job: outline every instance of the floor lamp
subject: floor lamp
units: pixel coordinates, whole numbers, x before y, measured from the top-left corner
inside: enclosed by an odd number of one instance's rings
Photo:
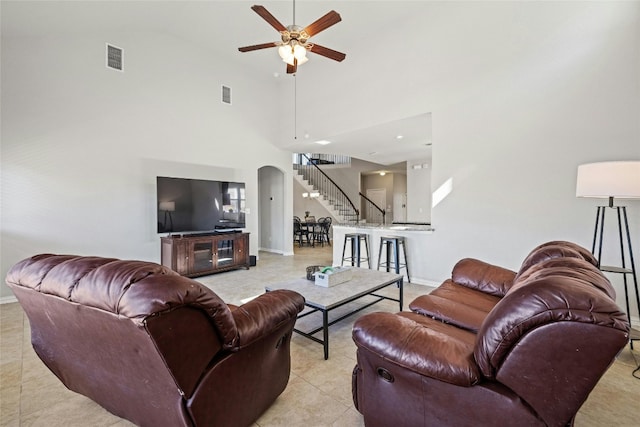
[[[592,248],[592,252],[598,260],[600,270],[605,272],[622,274],[624,283],[626,309],[628,318],[631,325],[630,299],[634,294],[636,306],[640,316],[640,298],[635,264],[633,256],[632,243],[627,215],[626,206],[614,206],[614,199],[633,199],[640,198],[640,161],[616,161],[585,164],[579,166],[577,174],[576,197],[603,198],[608,199],[608,204],[604,206],[598,206],[597,211]],[[617,221],[621,260],[621,266],[608,266],[600,265],[602,251],[605,217],[606,209],[613,209],[617,215]],[[640,340],[640,330],[632,328],[630,335],[630,345],[633,350],[633,341]],[[633,283],[633,289],[627,277],[630,276]],[[627,265],[627,255],[629,261]]]
[[[173,231],[173,225],[172,216],[171,212],[175,211],[175,201],[167,201],[165,202],[159,202],[159,210],[164,212],[164,218],[163,227],[165,231]],[[167,228],[167,216],[169,220],[169,228]]]

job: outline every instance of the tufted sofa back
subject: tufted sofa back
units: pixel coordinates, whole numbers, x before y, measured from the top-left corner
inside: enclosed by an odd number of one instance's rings
[[[237,332],[228,306],[214,293],[194,281],[181,277],[168,268],[155,264],[142,261],[126,261],[109,258],[43,254],[23,260],[11,269],[6,278],[8,283],[98,309],[128,318],[133,322],[141,324],[149,317],[182,306],[192,306],[200,308],[208,313],[217,329],[224,347],[231,348],[237,339]],[[151,293],[154,297],[148,298]]]
[[[545,260],[555,258],[576,258],[585,260],[594,266],[598,268],[598,261],[588,250],[572,242],[564,241],[551,241],[542,244],[533,249],[525,259],[522,264],[515,279],[527,272],[529,268]]]
[[[115,414],[129,418],[137,424],[164,426],[191,425],[192,417],[182,402],[194,394],[203,373],[225,349],[236,351],[239,338],[235,322],[229,307],[211,290],[160,265],[139,261],[124,261],[107,258],[43,254],[19,262],[8,273],[6,281],[20,302],[30,321],[34,350],[55,375],[70,389],[93,399]],[[156,410],[142,409],[156,406]]]
[[[503,383],[523,398],[543,416],[556,417],[564,411],[568,419],[573,411],[582,403],[616,354],[609,354],[622,347],[628,338],[628,324],[626,316],[615,304],[615,292],[610,282],[596,267],[597,263],[590,253],[562,242],[552,242],[535,249],[525,260],[511,287],[486,317],[478,333],[474,356],[483,376]],[[538,363],[550,354],[558,354],[558,361],[544,370]],[[547,394],[538,391],[546,388],[554,391]],[[550,396],[566,396],[560,401]],[[611,329],[619,331],[612,334]]]

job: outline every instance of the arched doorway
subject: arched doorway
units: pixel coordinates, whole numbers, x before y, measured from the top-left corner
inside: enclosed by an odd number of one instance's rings
[[[285,253],[285,246],[283,229],[285,213],[284,192],[284,180],[285,174],[278,168],[271,166],[265,166],[258,169],[259,209],[259,249],[266,251],[283,254]]]

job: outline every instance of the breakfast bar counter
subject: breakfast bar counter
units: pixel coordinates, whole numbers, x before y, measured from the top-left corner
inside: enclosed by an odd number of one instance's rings
[[[381,237],[397,236],[405,239],[406,248],[410,274],[412,283],[425,284],[432,284],[427,278],[425,266],[427,261],[420,254],[424,254],[428,240],[434,231],[430,226],[413,224],[391,225],[382,226],[361,224],[357,225],[333,224],[333,265],[338,266],[342,264],[342,254],[345,235],[351,233],[362,233],[368,235],[369,254],[372,269],[376,269],[378,261],[380,240]],[[406,279],[406,273],[403,268],[400,273],[405,273]],[[366,262],[361,266],[366,268]],[[347,254],[350,250],[347,245]],[[363,253],[365,248],[360,248]]]

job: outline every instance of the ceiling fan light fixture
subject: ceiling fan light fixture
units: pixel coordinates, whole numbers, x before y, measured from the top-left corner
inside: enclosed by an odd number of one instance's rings
[[[307,51],[305,47],[294,40],[292,40],[288,43],[283,45],[278,49],[278,53],[282,60],[288,64],[293,66],[297,59],[297,65],[301,65],[308,61],[306,54]]]
[[[307,61],[307,51],[340,62],[345,59],[346,54],[312,43],[308,43],[309,38],[325,30],[341,21],[341,16],[333,9],[306,27],[301,27],[294,24],[286,27],[263,6],[259,5],[255,5],[250,8],[261,17],[279,33],[281,41],[258,44],[237,48],[241,52],[248,52],[263,49],[277,47],[279,55],[287,64],[287,74],[295,74],[297,67]],[[295,0],[294,1],[294,23],[295,21]]]
[[[291,56],[293,56],[292,50],[290,45],[286,44],[283,44],[283,45],[279,47],[278,52],[279,56],[286,62],[287,59]]]
[[[283,59],[283,62],[287,63],[289,65],[294,66],[295,64],[295,58],[292,54],[290,57]]]
[[[305,47],[297,43],[293,45],[293,55],[299,62],[306,58],[306,52],[307,52]]]

